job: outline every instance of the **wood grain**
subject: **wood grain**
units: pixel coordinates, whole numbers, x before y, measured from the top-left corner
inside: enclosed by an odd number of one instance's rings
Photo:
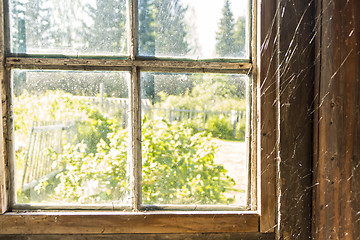
[[[118,68],[129,69],[129,67],[139,67],[148,70],[156,70],[163,71],[166,69],[175,69],[185,71],[189,70],[203,72],[214,70],[228,70],[232,72],[236,70],[240,72],[248,72],[252,64],[248,62],[236,62],[208,61],[210,62],[191,60],[167,60],[169,59],[159,60],[152,59],[146,60],[114,59],[74,58],[42,58],[20,57],[8,57],[6,60],[6,66],[9,67],[19,68],[60,69],[85,69],[83,70],[92,69],[111,69]]]
[[[23,235],[0,235],[0,240],[10,240],[8,239],[17,240],[55,240],[59,239],[64,240],[72,240],[76,239],[79,240],[170,240],[168,239],[177,240],[216,240],[220,239],[225,240],[274,240],[275,238],[274,234],[264,233],[201,233],[199,234],[117,234],[87,235]]]
[[[279,134],[277,187],[278,217],[277,236],[281,239],[309,239],[311,235],[312,173],[313,131],[314,68],[315,63],[314,47],[315,5],[312,0],[295,1],[291,3],[285,0],[280,0],[277,13],[278,31],[277,41],[278,49],[278,106],[279,118],[278,122]]]
[[[130,108],[130,117],[129,122],[132,123],[130,128],[131,140],[131,153],[130,159],[132,159],[131,164],[130,180],[131,188],[132,203],[133,209],[137,211],[140,209],[142,202],[142,163],[141,140],[141,106],[140,73],[136,67],[133,67],[130,88],[131,88],[130,95],[131,99]]]
[[[275,38],[276,34],[275,23],[275,16],[276,8],[275,1],[262,1],[260,8],[260,22],[261,26],[260,33],[260,70],[257,88],[260,94],[258,97],[260,108],[259,136],[260,134],[259,157],[260,161],[258,164],[259,168],[258,173],[258,177],[260,185],[258,193],[259,205],[259,209],[261,214],[260,223],[260,232],[273,232],[275,225],[275,218],[276,206],[275,201],[276,197],[275,186],[276,164],[276,124],[277,120],[275,103],[276,99],[276,59]]]
[[[189,240],[248,240],[274,240],[275,238],[273,233],[221,233],[203,233],[199,234],[123,234],[111,235],[107,234],[97,235],[0,235],[0,240],[6,240],[10,239],[15,240],[56,240],[58,239],[65,240],[125,240],[184,240],[184,239]]]
[[[5,212],[8,208],[8,187],[7,179],[8,175],[6,171],[5,171],[7,163],[7,161],[4,154],[4,147],[3,134],[0,134],[0,190],[0,214]],[[4,26],[3,22],[4,16],[3,5],[3,1],[0,1],[0,82],[1,86],[4,80],[5,74],[5,66],[4,62],[5,56],[5,51],[4,30]],[[0,109],[0,116],[3,116],[3,110],[2,112],[3,107],[3,105]],[[2,131],[3,127],[3,121],[0,121],[0,128]],[[0,91],[0,99],[3,99],[3,91]],[[2,89],[3,89],[2,85],[1,88]]]
[[[0,216],[0,234],[104,234],[127,233],[187,233],[236,232],[258,232],[259,215],[255,214],[196,214],[192,213],[174,214],[162,214],[151,212],[153,213],[111,214],[112,213],[103,214],[99,213],[95,215],[93,214],[76,213],[62,214],[58,213],[20,214],[13,213]]]
[[[359,212],[360,202],[360,171],[359,160],[360,150],[359,146],[360,140],[360,49],[359,45],[360,39],[360,3],[356,0],[350,0],[345,3],[340,0],[321,0],[318,4],[321,9],[321,31],[318,33],[321,41],[317,50],[321,58],[317,68],[320,72],[317,79],[319,87],[319,115],[316,120],[318,126],[317,145],[314,164],[316,170],[314,182],[315,188],[313,219],[314,223],[313,236],[316,239],[359,239],[360,233],[360,216]]]

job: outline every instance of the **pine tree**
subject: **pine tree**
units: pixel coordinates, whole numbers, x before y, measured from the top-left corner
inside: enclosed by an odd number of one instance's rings
[[[190,49],[187,40],[187,26],[184,19],[187,8],[183,7],[178,0],[140,0],[139,5],[139,50],[141,55],[150,56],[173,56],[177,57],[182,56],[186,56]],[[155,88],[154,75],[150,73],[142,73],[142,97],[149,99],[153,102],[155,101]]]
[[[26,53],[26,40],[25,19],[25,4],[23,0],[11,0],[10,4],[11,6],[11,27],[10,25],[11,31],[11,39],[12,51],[16,53]]]
[[[91,22],[84,23],[83,34],[83,42],[88,41],[88,47],[97,53],[114,53],[127,54],[127,46],[126,15],[127,17],[126,8],[126,0],[96,0],[95,6],[87,5],[87,13],[92,20]]]
[[[142,55],[153,56],[155,55],[155,43],[154,12],[154,6],[152,1],[150,0],[140,0],[139,3],[139,37],[140,35],[139,42],[139,49],[141,49],[141,53]]]
[[[49,4],[50,0],[36,0],[34,1],[28,1],[25,5],[26,10],[25,15],[27,36],[26,43],[29,48],[36,49],[45,49],[52,45],[54,39],[52,29],[52,16],[51,9]]]
[[[190,50],[189,44],[187,40],[187,25],[185,21],[185,15],[188,8],[181,5],[179,0],[154,0],[155,12],[155,42],[156,50],[155,48],[156,55],[161,56],[185,56]]]
[[[53,42],[53,38],[51,28],[52,23],[51,14],[51,10],[49,4],[48,5],[49,0],[36,0],[32,1],[18,0],[12,0],[11,3],[12,13],[11,11],[12,24],[11,28],[12,36],[12,51],[20,53],[27,53],[27,48],[36,49],[40,49],[47,48]]]
[[[236,23],[235,30],[234,39],[235,37],[235,45],[236,51],[235,49],[236,56],[240,57],[244,57],[246,52],[245,45],[246,41],[246,20],[244,16],[239,16],[239,17]]]
[[[234,56],[235,37],[234,34],[235,30],[235,26],[233,14],[230,7],[230,3],[229,0],[225,0],[225,2],[224,6],[222,10],[222,17],[220,20],[219,29],[217,33],[216,34],[216,52],[218,56],[223,57],[227,57]]]

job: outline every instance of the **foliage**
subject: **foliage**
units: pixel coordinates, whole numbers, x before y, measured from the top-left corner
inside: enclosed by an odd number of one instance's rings
[[[222,17],[220,21],[218,33],[217,31],[216,36],[216,52],[219,56],[224,57],[232,56],[233,54],[233,47],[235,42],[234,35],[235,26],[234,21],[233,14],[230,7],[230,3],[229,0],[225,0],[225,2],[224,6],[222,10]]]
[[[59,164],[65,164],[66,170],[57,175],[59,182],[55,189],[55,193],[63,198],[63,201],[67,201],[81,203],[107,203],[110,201],[126,202],[129,190],[128,177],[126,170],[127,158],[127,142],[124,140],[127,132],[123,130],[111,134],[110,139],[110,144],[106,144],[101,138],[99,142],[95,153],[87,153],[86,145],[82,143],[75,145],[68,144],[61,155]]]
[[[226,176],[226,171],[222,165],[214,164],[214,156],[216,148],[211,140],[211,135],[208,135],[203,132],[193,134],[192,129],[186,128],[183,124],[179,125],[169,123],[165,121],[155,123],[146,119],[143,126],[143,202],[149,204],[165,204],[169,203],[176,204],[219,204],[230,203],[235,199],[231,198],[227,198],[222,194],[231,189],[235,183],[234,180]]]
[[[47,91],[43,94],[35,95],[30,94],[28,91],[24,90],[22,95],[15,98],[14,106],[15,124],[16,139],[27,140],[30,133],[29,132],[34,121],[60,121],[85,119],[87,115],[86,109],[87,109],[86,105],[80,100],[73,98],[73,95],[62,91]]]
[[[205,131],[211,132],[214,137],[217,137],[221,139],[233,139],[233,128],[231,125],[230,121],[221,116],[216,116],[216,115],[211,117],[207,120],[205,128],[207,130]]]
[[[28,136],[31,125],[31,119],[52,120],[70,119],[77,116],[82,119],[77,128],[77,137],[80,143],[71,142],[66,145],[61,153],[53,151],[48,152],[55,162],[54,168],[63,166],[66,170],[58,174],[55,179],[43,179],[35,189],[38,195],[46,195],[51,198],[73,203],[107,203],[111,202],[129,203],[129,180],[128,135],[127,130],[120,127],[117,119],[105,116],[99,110],[87,105],[85,102],[73,99],[72,95],[59,91],[48,91],[37,96],[31,95],[26,91],[20,96],[15,99],[15,124],[17,136]],[[235,199],[224,196],[229,191],[233,191],[234,180],[227,176],[223,166],[214,162],[214,156],[216,147],[212,141],[212,136],[203,132],[194,132],[183,124],[171,123],[164,121],[152,121],[144,119],[142,131],[143,147],[143,199],[145,204],[164,204],[168,203],[177,204],[219,204],[230,203]],[[20,163],[25,157],[24,151],[16,151],[19,168],[24,167]],[[29,193],[20,193],[19,196],[22,200],[27,198]]]
[[[241,57],[241,56],[245,56],[246,51],[245,47],[246,41],[246,20],[244,16],[239,16],[239,17],[236,22],[234,36],[235,40],[234,47],[236,48],[235,51],[236,56]]]
[[[214,156],[216,148],[211,140],[211,136],[204,133],[193,134],[192,130],[181,125],[173,125],[167,122],[155,122],[145,119],[143,125],[143,176],[142,180],[143,192],[143,204],[218,204],[231,203],[234,199],[225,197],[224,193],[232,188],[235,184],[234,180],[226,176],[226,171],[223,166],[214,163]],[[68,144],[61,155],[59,164],[66,164],[66,170],[57,176],[60,183],[55,189],[56,194],[63,196],[71,202],[84,203],[99,203],[111,201],[126,203],[129,191],[129,186],[127,160],[127,130],[119,130],[108,134],[109,144],[102,140],[98,143],[96,153],[87,153],[86,146],[83,142],[75,146]]]
[[[140,53],[143,55],[154,56],[154,54],[157,56],[185,56],[190,50],[189,44],[187,39],[188,33],[188,27],[184,20],[187,9],[186,7],[182,6],[179,0],[141,0],[139,3],[139,19],[140,41],[139,39],[140,47]]]
[[[13,28],[12,30],[13,50],[16,52],[26,53],[26,46],[28,45],[35,48],[46,46],[53,41],[51,34],[53,33],[51,27],[52,26],[50,9],[47,3],[49,0],[28,1],[20,0],[11,0],[12,12],[13,14],[11,15],[13,23],[12,24]],[[32,34],[26,34],[25,29],[26,25],[26,31]]]
[[[86,11],[91,20],[84,22],[84,28],[85,33],[83,41],[88,41],[89,45],[88,47],[97,53],[119,53],[126,54],[127,50],[127,42],[126,19],[127,15],[126,10],[126,0],[96,0],[94,6],[91,4],[86,4]]]
[[[246,30],[245,23],[245,17],[241,16],[237,19],[236,23],[232,12],[230,2],[229,0],[225,0],[224,6],[222,10],[222,18],[220,19],[219,28],[216,34],[216,52],[218,56],[223,57],[239,57],[244,56],[245,52],[245,28]]]
[[[197,110],[197,116],[191,120],[186,120],[185,124],[196,132],[204,130],[216,137],[223,139],[231,139],[244,141],[245,137],[245,124],[238,126],[234,126],[230,123],[231,111],[233,110],[241,112],[245,112],[246,108],[246,79],[240,76],[224,75],[193,75],[189,76],[192,84],[185,80],[179,81],[179,76],[175,75],[178,83],[170,84],[174,89],[163,89],[167,92],[158,92],[160,100],[155,106],[161,109],[176,109]],[[217,115],[212,117],[204,116],[205,112]],[[185,85],[189,88],[184,89]],[[223,117],[227,114],[227,118]],[[233,133],[234,127],[236,131]],[[244,123],[244,120],[239,121]]]
[[[238,76],[224,75],[208,75],[204,76],[200,75],[193,75],[192,80],[193,84],[182,85],[187,88],[186,90],[182,89],[183,94],[179,94],[180,90],[178,88],[176,93],[168,92],[159,92],[158,94],[161,99],[158,105],[161,107],[169,108],[173,107],[177,108],[203,110],[205,109],[213,111],[229,111],[234,110],[243,111],[246,107],[245,103],[246,89],[246,79]],[[170,85],[175,87],[175,84]]]

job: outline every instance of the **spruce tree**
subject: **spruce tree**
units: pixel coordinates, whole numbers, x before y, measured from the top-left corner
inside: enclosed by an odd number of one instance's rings
[[[179,0],[154,0],[155,12],[155,51],[156,55],[161,56],[185,56],[190,50],[189,44],[187,40],[187,29],[188,27],[185,21],[185,15],[188,8],[181,5]]]
[[[225,2],[224,6],[222,10],[222,17],[220,20],[218,33],[217,31],[216,36],[216,52],[218,56],[223,57],[227,57],[234,56],[235,37],[234,34],[235,30],[235,26],[234,19],[229,0],[225,0]]]
[[[150,56],[173,56],[177,57],[186,56],[190,49],[187,40],[187,26],[184,19],[187,9],[181,5],[179,0],[140,0],[139,5],[139,50],[141,55]],[[142,98],[150,99],[153,103],[155,100],[155,91],[154,74],[144,72],[142,75]]]
[[[36,49],[43,49],[49,47],[53,41],[52,28],[51,30],[52,23],[51,14],[51,10],[48,4],[49,0],[35,0],[31,1],[17,0],[12,0],[11,3],[12,13],[11,11],[12,24],[11,28],[12,36],[12,49],[14,52],[25,53],[27,52],[27,48]]]
[[[25,18],[25,4],[23,0],[12,0],[10,1],[11,9],[11,27],[10,25],[11,31],[11,39],[12,51],[15,53],[26,53],[26,39]]]
[[[239,16],[236,23],[235,30],[234,39],[235,37],[235,45],[236,51],[235,49],[236,56],[241,57],[245,57],[246,49],[245,50],[246,36],[246,20],[244,16]]]
[[[89,16],[92,20],[89,24],[89,22],[84,23],[84,29],[85,33],[83,33],[84,41],[88,41],[89,46],[88,47],[97,53],[114,53],[127,54],[127,40],[126,19],[127,15],[126,10],[126,0],[96,0],[95,7],[88,4],[86,9]]]
[[[141,53],[142,55],[153,56],[155,55],[155,31],[154,24],[155,26],[154,19],[154,8],[153,1],[151,0],[140,0],[139,3],[139,49],[141,49]]]

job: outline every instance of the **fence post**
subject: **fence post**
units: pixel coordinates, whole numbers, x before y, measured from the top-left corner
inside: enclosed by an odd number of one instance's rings
[[[204,109],[203,121],[204,125],[206,121],[206,111],[207,107],[205,104]]]
[[[101,107],[103,107],[104,101],[104,84],[105,83],[101,82],[99,87],[100,97],[100,101]]]
[[[173,115],[175,115],[174,111],[174,107],[171,107],[170,112],[170,122],[173,122],[175,120],[175,116]]]
[[[235,110],[231,110],[231,123],[233,130],[233,136],[235,139],[236,135],[236,129],[237,115],[237,111]]]
[[[127,104],[125,103],[123,104],[122,105],[122,115],[123,129],[125,129],[127,125],[127,118],[128,120],[127,111]]]

